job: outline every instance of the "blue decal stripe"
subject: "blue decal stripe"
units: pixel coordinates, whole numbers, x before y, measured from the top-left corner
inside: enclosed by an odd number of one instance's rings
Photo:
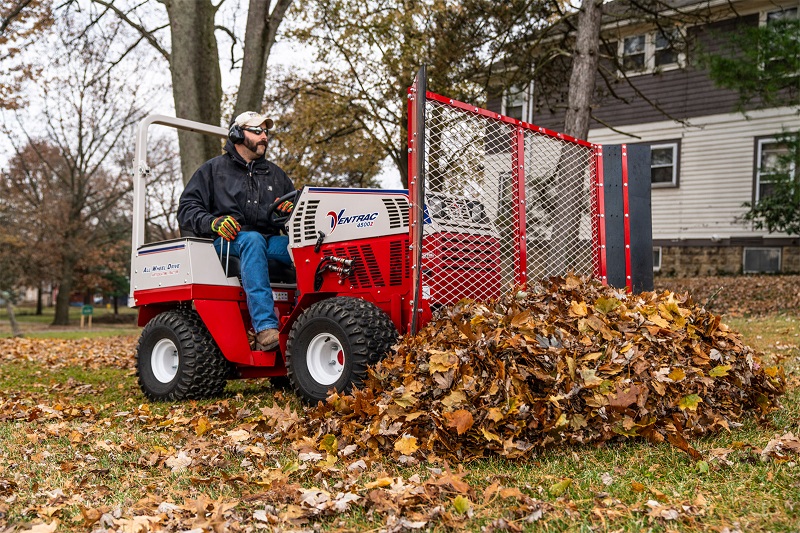
[[[306,191],[317,193],[342,193],[342,192],[354,194],[369,194],[376,195],[391,194],[408,195],[408,190],[404,189],[399,190],[377,189],[338,188],[325,188],[309,187]]]
[[[177,245],[173,246],[161,248],[159,248],[143,251],[139,251],[138,254],[140,256],[170,251],[180,250],[185,248],[185,245]]]

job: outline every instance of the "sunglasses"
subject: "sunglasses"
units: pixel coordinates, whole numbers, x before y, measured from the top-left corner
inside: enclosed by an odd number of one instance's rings
[[[267,135],[269,135],[268,131],[266,128],[256,127],[244,127],[243,130],[250,132],[256,135],[260,135],[263,133]]]

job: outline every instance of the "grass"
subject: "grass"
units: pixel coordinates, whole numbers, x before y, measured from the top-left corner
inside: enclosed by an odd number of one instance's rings
[[[115,317],[112,309],[106,308],[95,308],[93,314],[93,321],[92,328],[88,329],[88,319],[84,319],[84,327],[80,328],[81,320],[81,307],[69,307],[69,326],[52,326],[55,312],[55,307],[44,307],[41,315],[37,315],[34,307],[24,306],[15,308],[14,313],[20,329],[25,337],[34,338],[50,338],[69,339],[103,337],[119,335],[138,334],[142,329],[136,326],[135,317],[138,311],[123,305],[118,308],[119,314]],[[0,338],[12,337],[12,330],[7,311],[4,306],[0,311]]]
[[[729,432],[691,441],[705,457],[698,464],[674,447],[634,441],[596,447],[564,446],[536,454],[524,461],[490,458],[463,464],[467,492],[432,484],[442,470],[460,468],[435,462],[408,467],[372,458],[363,472],[349,471],[351,461],[341,456],[332,466],[298,460],[298,440],[272,440],[270,432],[260,429],[260,409],[274,405],[300,407],[293,395],[273,390],[267,380],[231,381],[222,399],[176,404],[148,404],[138,389],[133,368],[90,369],[78,365],[52,370],[34,361],[8,360],[0,353],[0,495],[0,520],[15,531],[27,524],[58,521],[61,530],[85,530],[100,523],[134,530],[134,518],[159,517],[158,527],[168,529],[212,528],[214,510],[229,502],[226,529],[242,524],[267,528],[361,531],[385,529],[401,520],[424,522],[426,530],[519,531],[775,531],[796,532],[800,517],[800,456],[762,461],[757,451],[773,438],[791,431],[800,436],[800,323],[797,316],[784,314],[756,318],[738,318],[725,321],[743,334],[747,343],[784,363],[789,385],[782,408],[761,425],[751,418]],[[297,503],[297,487],[360,495],[362,499],[343,513],[327,509],[317,514],[309,504]],[[186,469],[173,471],[169,464],[183,451],[196,461]],[[368,485],[385,476],[401,480],[398,486],[369,490]],[[253,517],[255,511],[265,511],[277,521],[269,524]],[[373,494],[392,490],[394,504],[385,503]],[[727,450],[726,461],[712,460],[715,448]],[[156,511],[162,501],[181,507],[175,511]],[[455,502],[459,495],[469,500],[466,513]],[[250,437],[237,442],[233,436],[244,430]],[[520,490],[497,495],[495,487]],[[211,426],[206,432],[199,430],[204,419]],[[199,504],[205,512],[194,512]]]

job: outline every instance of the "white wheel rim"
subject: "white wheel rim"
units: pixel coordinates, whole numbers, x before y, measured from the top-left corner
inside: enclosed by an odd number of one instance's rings
[[[157,380],[162,383],[170,383],[178,373],[179,357],[177,348],[173,341],[169,339],[162,339],[157,342],[152,351],[151,358],[151,367],[154,375]]]
[[[344,367],[344,353],[340,342],[334,335],[327,333],[322,333],[315,336],[309,344],[307,352],[307,364],[309,372],[316,382],[322,385],[332,385],[341,377]]]

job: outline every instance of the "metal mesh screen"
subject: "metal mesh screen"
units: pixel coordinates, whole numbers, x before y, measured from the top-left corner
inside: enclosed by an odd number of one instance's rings
[[[593,148],[563,139],[542,130],[526,128],[496,114],[457,103],[428,99],[425,103],[425,165],[424,218],[422,252],[422,292],[431,304],[452,304],[463,298],[486,299],[498,297],[503,289],[525,281],[570,271],[582,274],[597,273],[597,258],[593,227],[595,199]]]
[[[594,184],[594,154],[591,148],[532,130],[524,130],[526,239],[527,245],[527,274],[529,279],[539,279],[546,276],[563,274],[569,271],[579,274],[595,274],[597,270],[597,255],[594,225],[596,214],[596,188]]]

